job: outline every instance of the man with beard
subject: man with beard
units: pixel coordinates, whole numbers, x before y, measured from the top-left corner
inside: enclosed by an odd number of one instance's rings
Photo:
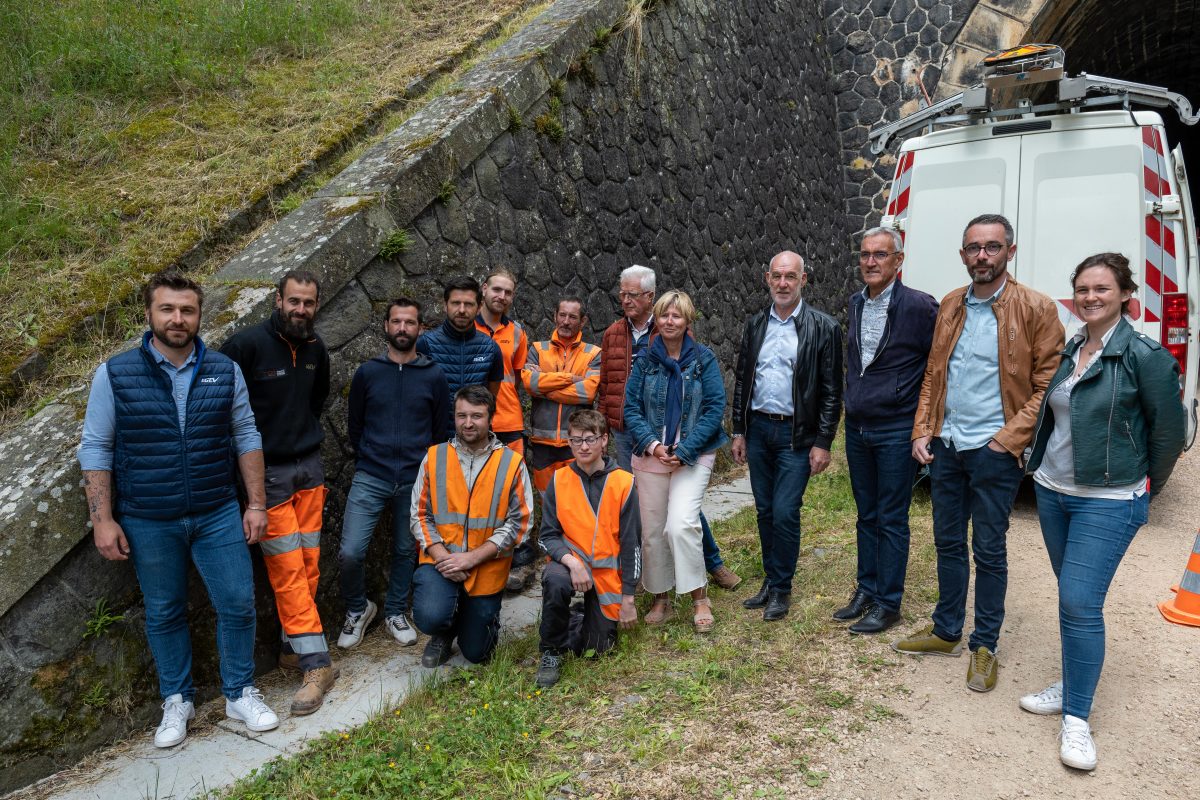
[[[484,386],[468,385],[457,391],[454,401],[455,438],[429,448],[419,468],[412,494],[410,529],[418,545],[420,564],[414,573],[413,617],[417,627],[431,636],[422,656],[422,665],[433,669],[449,660],[455,639],[466,661],[479,664],[488,661],[498,641],[500,608],[514,548],[529,534],[532,524],[532,491],[523,458],[492,435],[489,425],[495,409],[495,398]]]
[[[356,469],[346,503],[339,557],[341,594],[348,613],[337,643],[340,648],[357,647],[378,609],[367,597],[363,562],[376,527],[385,508],[391,508],[392,555],[384,610],[386,631],[402,646],[414,645],[417,637],[406,616],[416,555],[409,525],[410,502],[417,470],[429,447],[450,438],[450,396],[447,381],[440,367],[427,356],[416,352],[415,346],[420,330],[421,307],[416,301],[403,297],[390,301],[383,327],[387,351],[360,366],[351,380],[348,407],[348,436],[357,456]]]
[[[429,357],[442,368],[452,395],[461,387],[469,385],[486,385],[494,396],[498,395],[504,376],[503,355],[498,345],[485,334],[477,330],[475,320],[482,303],[482,292],[478,283],[471,277],[461,276],[445,282],[443,293],[446,317],[442,325],[423,334],[418,338],[416,350]]]
[[[330,364],[326,348],[312,327],[320,305],[318,277],[308,271],[290,271],[279,281],[273,314],[264,322],[232,336],[221,351],[239,365],[247,379],[251,406],[262,437],[266,471],[268,529],[261,546],[284,635],[279,665],[303,672],[302,684],[290,703],[292,715],[308,715],[319,708],[336,678],[315,600],[319,576],[319,544],[326,491],[319,451],[324,433],[319,418],[329,391]]]
[[[972,531],[971,547],[976,568],[974,620],[966,682],[970,690],[985,692],[995,688],[998,669],[996,647],[1003,619],[1007,579],[1006,537],[1011,509],[1023,475],[1024,450],[1030,445],[1043,394],[1058,367],[1065,339],[1054,300],[1015,281],[1006,270],[1016,251],[1013,225],[1000,214],[984,214],[971,220],[964,231],[960,256],[972,282],[947,294],[941,301],[912,431],[912,457],[929,466],[939,590],[931,625],[893,644],[893,649],[906,654],[960,655],[970,573],[967,538],[968,520]]]
[[[503,357],[504,376],[496,396],[497,408],[492,427],[495,434],[500,441],[520,454],[525,455],[524,416],[518,389],[521,371],[527,359],[528,339],[524,326],[507,316],[515,296],[516,278],[509,270],[498,268],[489,273],[482,284],[483,300],[475,324],[478,331],[490,337],[500,349]]]
[[[117,355],[97,369],[91,389],[78,453],[96,547],[106,560],[132,560],[144,600],[146,635],[157,667],[164,714],[153,740],[157,747],[173,747],[186,739],[188,721],[194,718],[191,647],[187,616],[189,560],[200,573],[217,615],[217,646],[227,716],[244,722],[251,731],[270,731],[280,722],[253,684],[255,627],[253,576],[247,544],[256,543],[267,530],[262,451],[241,370],[227,356],[209,351],[198,337],[203,297],[199,284],[174,271],[157,274],[141,290],[149,329],[139,346]],[[235,459],[249,498],[245,513],[239,511],[233,464]]]

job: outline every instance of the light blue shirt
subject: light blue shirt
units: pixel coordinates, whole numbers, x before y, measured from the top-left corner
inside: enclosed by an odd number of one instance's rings
[[[751,402],[751,410],[765,413],[792,416],[794,412],[793,387],[798,342],[795,321],[803,306],[802,300],[787,319],[780,319],[773,303],[770,308],[764,339],[756,361],[754,387]]]
[[[106,363],[102,363],[95,372],[84,421],[81,442],[77,455],[82,471],[112,471],[116,424],[115,402]],[[234,362],[234,400],[232,410],[231,433],[238,456],[262,448],[261,437],[256,427],[249,401],[247,388],[241,369]],[[151,344],[148,349],[158,365],[170,378],[181,431],[186,429],[186,406],[196,362],[195,347],[183,365],[177,368]]]
[[[1005,424],[1000,388],[998,327],[993,307],[1006,285],[1006,281],[991,297],[981,300],[975,297],[972,287],[967,290],[965,324],[949,361],[945,414],[941,435],[943,443],[954,446],[957,451],[971,450],[985,445]]]
[[[867,286],[862,291],[864,301],[860,322],[860,353],[861,365],[864,370],[874,360],[886,326],[887,314],[895,283],[894,278],[876,298],[871,298]]]

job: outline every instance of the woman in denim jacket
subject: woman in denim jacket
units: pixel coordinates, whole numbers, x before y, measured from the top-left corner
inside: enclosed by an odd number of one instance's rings
[[[714,627],[702,550],[701,503],[711,475],[716,450],[729,440],[722,427],[726,397],[722,375],[713,351],[695,342],[688,328],[698,315],[688,294],[675,290],[666,292],[652,309],[658,334],[644,353],[635,360],[625,393],[624,421],[633,443],[632,465],[639,492],[643,539],[643,585],[656,596],[644,622],[651,625],[664,623],[674,611],[668,593],[673,587],[677,594],[690,593],[693,598],[695,631],[706,634]]]

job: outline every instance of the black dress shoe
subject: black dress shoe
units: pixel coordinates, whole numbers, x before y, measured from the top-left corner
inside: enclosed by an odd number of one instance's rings
[[[902,615],[897,611],[889,611],[878,605],[873,605],[871,609],[858,621],[849,626],[849,632],[856,634],[876,634],[886,631],[902,621]]]
[[[856,588],[847,605],[839,609],[833,613],[833,619],[839,621],[847,621],[855,619],[862,616],[868,611],[871,604],[869,596],[860,588]]]
[[[742,604],[744,608],[751,609],[756,609],[765,607],[768,603],[769,591],[768,581],[764,580],[761,589],[754,595],[744,600]]]
[[[790,593],[774,592],[770,592],[769,598],[763,613],[763,621],[776,621],[788,616],[790,605]]]
[[[446,663],[453,655],[453,638],[434,634],[429,640],[423,653],[421,663],[423,668],[436,668]]]

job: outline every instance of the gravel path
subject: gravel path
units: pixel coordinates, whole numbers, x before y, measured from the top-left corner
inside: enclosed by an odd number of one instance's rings
[[[1045,797],[1128,798],[1189,797],[1200,738],[1196,717],[1200,702],[1200,630],[1166,623],[1156,608],[1183,573],[1200,518],[1200,451],[1185,454],[1166,490],[1152,505],[1150,523],[1139,532],[1117,573],[1106,604],[1107,655],[1091,718],[1099,755],[1099,768],[1087,774],[1062,767],[1057,746],[1058,717],[1041,717],[1021,711],[1017,701],[1022,694],[1040,689],[1058,678],[1060,656],[1055,586],[1034,509],[1018,506],[1009,535],[1010,575],[1006,617],[1000,641],[999,686],[987,695],[965,689],[966,659],[896,657],[882,640],[863,644],[899,665],[883,673],[899,689],[880,692],[901,717],[832,743],[820,759],[830,777],[816,796],[832,798],[913,798],[973,796],[990,798]]]

